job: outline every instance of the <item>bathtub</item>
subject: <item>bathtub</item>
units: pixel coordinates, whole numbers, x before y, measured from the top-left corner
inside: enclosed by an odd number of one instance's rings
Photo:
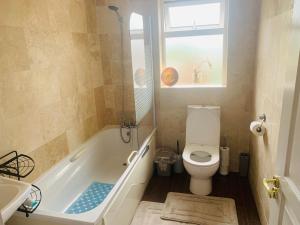
[[[118,128],[104,129],[98,133],[37,180],[34,184],[41,188],[43,198],[39,208],[31,215],[27,218],[21,213],[17,212],[9,222],[8,225],[58,225],[62,224],[83,225],[129,225],[134,214],[136,208],[142,196],[153,171],[153,160],[155,152],[155,130],[147,137],[142,145],[138,149],[136,141],[136,130],[133,131],[133,139],[130,144],[125,144],[120,140]],[[72,214],[65,213],[70,207],[87,189],[94,182],[99,182],[111,185],[111,189],[102,202],[94,208],[82,213]]]

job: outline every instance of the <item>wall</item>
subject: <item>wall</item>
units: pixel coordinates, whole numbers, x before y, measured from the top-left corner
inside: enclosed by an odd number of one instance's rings
[[[262,1],[261,14],[258,43],[257,60],[254,91],[253,92],[253,109],[252,120],[258,115],[265,112],[267,116],[266,128],[267,126],[267,133],[263,138],[259,138],[252,136],[250,175],[250,182],[257,205],[261,221],[263,225],[268,224],[269,214],[269,200],[262,183],[263,178],[271,177],[276,174],[275,169],[276,156],[277,148],[283,97],[283,89],[285,84],[286,72],[289,69],[290,74],[296,74],[287,67],[294,61],[295,56],[290,53],[288,48],[290,42],[289,38],[291,33],[292,1],[283,1],[269,0]]]
[[[8,1],[0,1],[0,149],[0,155],[12,150],[16,150],[31,155],[36,161],[36,171],[28,180],[33,180],[73,150],[105,125],[104,116],[104,88],[101,58],[101,49],[100,45],[101,37],[97,34],[96,17],[96,4],[94,0],[54,0],[50,1],[28,0],[12,0]]]
[[[161,145],[176,148],[176,140],[180,140],[180,148],[183,149],[185,145],[185,134],[186,106],[191,104],[217,105],[221,106],[221,135],[225,137],[227,144],[231,149],[231,171],[238,171],[238,161],[240,152],[248,152],[250,139],[249,135],[249,125],[251,117],[251,97],[255,60],[257,29],[259,6],[259,0],[251,1],[247,1],[231,0],[229,8],[229,32],[228,55],[228,63],[227,88],[159,88],[159,78],[156,82],[157,89],[156,90],[157,99],[156,103],[158,124],[158,144]]]

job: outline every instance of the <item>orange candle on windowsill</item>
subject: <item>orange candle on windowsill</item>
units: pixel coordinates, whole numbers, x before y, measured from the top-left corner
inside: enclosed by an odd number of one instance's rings
[[[164,69],[161,76],[161,79],[164,84],[171,87],[171,86],[175,85],[178,81],[179,76],[177,70],[175,68],[171,67],[168,67]]]

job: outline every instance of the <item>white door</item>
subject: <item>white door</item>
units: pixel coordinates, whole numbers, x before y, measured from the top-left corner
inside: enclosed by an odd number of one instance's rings
[[[287,45],[290,45],[289,57],[293,59],[287,63],[287,79],[284,92],[283,107],[280,129],[276,169],[277,169],[278,180],[274,179],[264,179],[264,183],[269,194],[271,206],[270,211],[270,225],[300,225],[300,0],[294,0],[293,7],[293,12],[292,25],[289,32],[291,33],[290,39]]]

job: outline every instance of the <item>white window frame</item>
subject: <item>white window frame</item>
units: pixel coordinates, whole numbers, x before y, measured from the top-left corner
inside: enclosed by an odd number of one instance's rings
[[[163,17],[162,26],[162,46],[163,44],[162,53],[162,67],[165,68],[166,66],[166,38],[173,37],[184,37],[208,35],[214,35],[223,34],[223,66],[222,81],[223,81],[221,85],[213,85],[213,87],[226,87],[227,81],[227,66],[228,44],[228,17],[229,11],[228,0],[161,0],[162,6],[162,19]],[[221,3],[220,23],[215,25],[202,25],[194,27],[174,28],[170,27],[170,21],[168,13],[168,8],[178,6],[186,6],[195,5],[205,4],[209,3]],[[204,85],[195,84],[191,84],[190,87],[203,87]],[[181,87],[179,84],[177,87]],[[176,88],[176,84],[174,87]]]

